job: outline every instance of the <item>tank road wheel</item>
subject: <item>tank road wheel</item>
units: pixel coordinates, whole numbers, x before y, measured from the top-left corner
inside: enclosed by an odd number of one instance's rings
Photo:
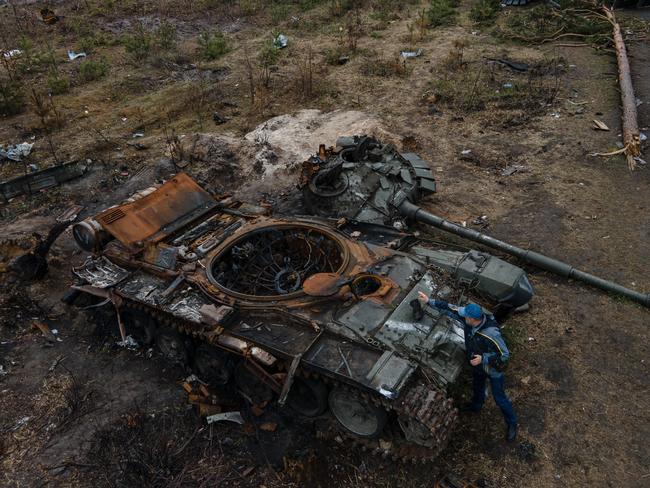
[[[301,415],[307,417],[316,417],[322,414],[326,411],[328,404],[328,391],[326,385],[321,381],[296,377],[291,387],[287,400],[287,404],[295,411]]]
[[[270,401],[273,395],[273,390],[247,368],[243,362],[235,370],[234,377],[237,387],[244,396],[255,404],[261,404]]]
[[[159,328],[159,329],[156,335],[156,344],[162,355],[168,359],[169,361],[183,365],[187,365],[189,358],[189,352],[185,344],[182,336],[175,330]]]
[[[402,415],[398,417],[398,422],[407,440],[419,445],[426,447],[434,447],[436,443],[429,428],[428,428],[417,419],[409,416]]]
[[[356,393],[339,388],[335,388],[330,392],[329,399],[329,405],[333,414],[340,424],[347,430],[360,437],[369,438],[374,438],[379,436],[387,420],[387,414],[385,410],[361,398]]]
[[[226,352],[221,351],[214,347],[207,344],[200,344],[196,350],[194,356],[194,363],[195,369],[200,378],[208,382],[214,386],[222,386],[228,383],[232,372],[232,364]]]
[[[143,345],[148,346],[154,343],[156,334],[156,324],[154,319],[144,312],[137,310],[126,308],[121,312],[127,334],[131,335],[138,343]]]

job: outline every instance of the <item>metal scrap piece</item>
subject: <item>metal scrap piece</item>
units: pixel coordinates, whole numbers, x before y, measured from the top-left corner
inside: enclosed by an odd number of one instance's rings
[[[0,183],[0,194],[4,197],[5,201],[22,194],[31,194],[60,184],[67,181],[81,176],[86,173],[88,166],[79,162],[71,162],[53,166],[48,168],[11,179]]]
[[[72,222],[76,219],[80,212],[86,208],[83,206],[74,204],[69,207],[61,214],[57,217],[56,222]]]
[[[244,420],[241,415],[240,411],[234,411],[230,412],[227,412],[216,414],[206,417],[207,424],[210,424],[221,421],[228,421],[237,423],[241,425],[244,425]]]
[[[83,265],[77,268],[73,268],[73,273],[78,277],[95,287],[100,288],[107,288],[116,285],[128,276],[129,272],[113,263],[103,256],[96,258],[89,256],[86,260]]]

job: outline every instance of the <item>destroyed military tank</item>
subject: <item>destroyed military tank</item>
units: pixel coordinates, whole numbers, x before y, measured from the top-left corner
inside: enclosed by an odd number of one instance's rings
[[[307,215],[269,216],[268,209],[205,192],[185,173],[178,174],[165,183],[136,193],[132,198],[72,227],[78,246],[92,253],[83,265],[73,270],[78,282],[66,299],[70,303],[82,292],[115,304],[122,341],[130,335],[143,344],[154,343],[172,361],[192,365],[201,378],[215,384],[233,383],[252,404],[275,399],[303,416],[314,417],[329,411],[344,434],[364,448],[401,460],[424,461],[434,458],[446,444],[458,416],[446,389],[457,380],[465,359],[462,324],[417,301],[418,291],[463,303],[470,295],[504,318],[530,301],[534,293],[524,270],[503,260],[476,250],[454,250],[406,231],[411,222],[422,222],[511,254],[534,265],[650,304],[650,297],[585,273],[556,260],[508,244],[423,211],[416,203],[436,187],[428,164],[413,153],[404,153],[368,137],[345,137],[328,149],[322,144],[317,154],[304,162],[300,181]]]
[[[401,460],[424,461],[434,458],[447,442],[458,416],[446,388],[457,380],[465,360],[462,324],[428,307],[422,309],[416,297],[419,291],[458,299],[462,283],[481,296],[511,309],[529,302],[533,292],[523,270],[485,253],[444,250],[425,246],[399,225],[386,226],[380,217],[358,219],[294,216],[285,218],[268,215],[268,209],[209,194],[181,172],[159,187],[144,190],[127,201],[73,226],[73,236],[81,248],[92,253],[83,265],[73,270],[77,280],[66,300],[71,304],[81,292],[114,304],[123,341],[130,335],[143,344],[157,343],[159,350],[172,361],[193,365],[199,377],[216,385],[234,381],[239,391],[254,404],[274,398],[303,416],[314,417],[329,411],[343,432],[364,448]],[[433,180],[421,171],[422,167],[386,149],[384,164],[398,165],[401,169],[387,181],[410,181],[413,191],[433,190]],[[336,198],[337,178],[315,179],[319,197]],[[350,201],[349,206],[359,206],[370,216],[373,206]],[[334,157],[337,150],[321,148],[322,157]],[[305,170],[315,170],[313,160],[305,163]],[[317,215],[330,212],[319,205]]]

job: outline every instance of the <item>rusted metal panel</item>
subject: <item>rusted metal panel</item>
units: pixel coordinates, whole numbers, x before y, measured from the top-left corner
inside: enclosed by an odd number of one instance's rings
[[[185,173],[179,173],[155,191],[133,202],[110,208],[98,215],[96,219],[104,229],[125,245],[131,248],[139,248],[146,241],[156,242],[207,213],[218,204],[214,199]]]

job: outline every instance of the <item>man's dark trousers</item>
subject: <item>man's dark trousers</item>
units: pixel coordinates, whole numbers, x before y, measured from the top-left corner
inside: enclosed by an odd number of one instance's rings
[[[517,424],[517,419],[511,402],[505,393],[504,384],[504,374],[500,374],[496,376],[489,376],[479,367],[472,367],[473,377],[473,396],[470,409],[477,412],[481,409],[486,398],[486,380],[489,378],[491,386],[491,390],[496,404],[498,405],[502,412],[507,425],[513,425]]]

